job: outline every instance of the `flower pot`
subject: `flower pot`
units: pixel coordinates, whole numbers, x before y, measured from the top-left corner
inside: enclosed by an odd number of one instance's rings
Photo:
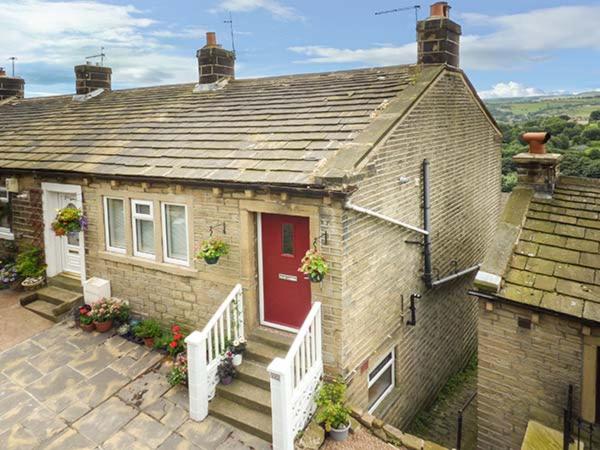
[[[309,274],[309,280],[314,283],[318,283],[322,281],[324,277],[323,274],[316,272],[314,272]]]
[[[86,324],[80,323],[80,326],[82,330],[86,332],[90,332],[94,331],[95,327],[95,325],[93,322],[89,324]]]
[[[152,348],[154,347],[154,338],[152,337],[146,337],[148,338],[143,338],[144,343],[147,347]]]
[[[351,424],[347,424],[344,428],[338,429],[332,427],[329,433],[329,437],[334,441],[342,441],[347,440],[348,436],[350,425]]]
[[[40,279],[35,281],[36,282],[29,282],[31,283],[27,284],[24,283],[28,280],[27,279],[22,282],[21,285],[25,291],[34,291],[40,288],[41,288],[44,283],[44,281],[43,277],[40,277]]]
[[[101,333],[104,333],[108,331],[112,328],[113,324],[113,320],[107,320],[109,321],[99,322],[94,321],[93,324],[94,324],[97,331]]]
[[[234,354],[232,360],[233,365],[236,366],[236,367],[241,365],[243,360],[243,355],[241,354]]]
[[[206,257],[204,258],[205,262],[209,265],[213,265],[215,264],[219,261],[219,257],[215,257],[211,258]]]
[[[232,383],[233,379],[233,377],[232,376],[228,376],[226,377],[220,379],[220,380],[223,385],[228,385]]]

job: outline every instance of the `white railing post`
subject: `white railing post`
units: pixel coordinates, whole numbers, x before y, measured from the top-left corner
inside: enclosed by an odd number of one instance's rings
[[[188,369],[189,405],[190,418],[197,421],[202,421],[208,416],[208,378],[206,338],[204,332],[194,331],[185,340],[187,347]]]
[[[292,413],[293,375],[291,368],[287,361],[281,358],[275,358],[268,367],[268,371],[270,375],[271,403],[272,411],[272,428],[273,450],[294,450],[293,420]]]

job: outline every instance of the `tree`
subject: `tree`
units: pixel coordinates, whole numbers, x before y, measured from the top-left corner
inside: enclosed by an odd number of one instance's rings
[[[591,112],[589,120],[591,122],[596,122],[600,121],[600,110],[596,110]]]
[[[600,126],[599,126],[595,124],[593,125],[588,125],[583,132],[583,137],[587,139],[589,141],[593,141],[600,140]]]

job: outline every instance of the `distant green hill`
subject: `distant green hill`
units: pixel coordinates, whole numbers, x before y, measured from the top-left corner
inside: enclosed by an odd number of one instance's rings
[[[595,110],[600,110],[600,92],[588,92],[571,96],[537,97],[506,99],[493,99],[484,101],[497,121],[507,123],[515,123],[538,119],[545,117],[551,117],[568,116],[575,121],[585,124],[588,120],[591,112]]]

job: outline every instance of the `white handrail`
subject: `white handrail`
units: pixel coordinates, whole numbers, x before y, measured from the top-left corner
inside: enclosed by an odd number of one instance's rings
[[[275,358],[268,367],[270,376],[272,407],[273,447],[276,450],[294,450],[294,439],[297,433],[305,427],[316,409],[314,399],[323,371],[321,317],[321,303],[315,302],[300,329],[285,358]]]
[[[241,285],[237,284],[206,325],[202,331],[195,331],[186,338],[188,361],[188,378],[190,409],[190,417],[194,420],[202,421],[208,414],[208,402],[214,397],[218,380],[217,369],[222,356],[227,349],[227,344],[231,341],[245,337],[244,323],[243,290]]]

